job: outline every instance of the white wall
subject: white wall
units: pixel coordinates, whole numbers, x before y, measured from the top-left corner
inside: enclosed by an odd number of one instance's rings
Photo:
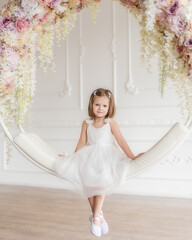
[[[158,87],[158,68],[156,59],[152,59],[152,74],[147,73],[144,66],[139,63],[139,27],[136,20],[116,1],[106,0],[100,4],[100,10],[97,16],[97,25],[93,24],[90,8],[86,9],[79,15],[75,27],[65,42],[61,42],[61,48],[55,47],[56,73],[49,71],[46,76],[39,68],[37,72],[37,86],[32,113],[32,129],[25,125],[25,130],[36,133],[59,152],[73,153],[80,133],[80,128],[82,120],[87,117],[87,106],[90,93],[98,87],[109,88],[114,92],[117,108],[116,120],[119,122],[121,130],[132,150],[135,154],[145,151],[155,143],[175,122],[181,120],[174,88],[169,84],[162,99]],[[179,150],[173,156],[144,174],[127,182],[119,189],[118,193],[145,195],[152,195],[182,197],[192,197],[192,136],[189,137]],[[65,188],[64,182],[42,171],[22,157],[20,153],[13,149],[12,156],[7,164],[7,159],[3,134],[0,134],[0,184],[15,184],[61,188]]]

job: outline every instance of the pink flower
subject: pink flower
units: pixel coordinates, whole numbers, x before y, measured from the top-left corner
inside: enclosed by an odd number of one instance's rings
[[[180,7],[179,9],[179,3],[176,3],[179,1],[177,1],[164,11],[162,12],[158,15],[159,21],[160,24],[164,27],[172,30],[177,36],[182,33],[183,33],[186,27],[186,23],[182,18],[182,12]]]
[[[55,10],[53,10],[49,12],[46,17],[47,17],[47,21],[52,22],[53,22],[53,21],[55,18]]]
[[[135,6],[136,4],[130,0],[120,0],[123,4],[131,6]]]
[[[19,55],[18,57],[17,51],[16,53],[13,49],[9,49],[7,52],[7,63],[10,68],[11,71],[13,71],[17,65],[19,60]]]
[[[28,28],[29,26],[30,28],[30,22],[28,20],[24,20],[20,19],[22,20],[18,20],[16,23],[17,30],[21,32]]]
[[[169,15],[176,15],[177,11],[180,7],[179,1],[177,0],[170,6],[170,7],[166,9],[166,13]]]
[[[7,84],[6,82],[5,89],[8,90],[12,87],[12,83],[8,82]]]
[[[0,88],[0,94],[1,96],[7,94],[8,94],[9,90],[11,90],[12,86],[13,88],[13,83],[11,81],[9,76],[8,79],[4,87],[2,88]]]
[[[179,54],[180,52],[180,55],[183,51],[184,47],[182,46],[177,46],[177,50]]]
[[[55,10],[52,10],[50,11],[43,16],[43,17],[39,19],[39,22],[42,23],[47,22],[45,21],[53,22],[53,21],[55,18]],[[38,25],[37,28],[35,26],[34,30],[35,28],[38,32]]]
[[[127,4],[131,6],[135,6],[135,3],[129,0],[126,0]]]
[[[40,23],[45,23],[43,22],[47,21],[47,14],[46,14],[40,19],[39,20]]]
[[[161,12],[158,16],[158,17],[160,25],[165,26],[166,26],[167,22],[167,15],[165,11]]]
[[[180,16],[176,15],[177,16],[172,15],[174,16],[170,16],[168,19],[168,22],[171,30],[178,36],[178,35],[183,33],[185,29],[186,25],[186,23],[182,20]]]
[[[37,0],[38,3],[44,6],[49,6],[50,0]]]
[[[190,58],[189,54],[184,54],[182,58],[185,62],[188,62]]]

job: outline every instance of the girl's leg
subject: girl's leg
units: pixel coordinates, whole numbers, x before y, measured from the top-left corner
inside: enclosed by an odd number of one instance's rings
[[[93,212],[94,200],[94,196],[89,198],[88,199],[89,203],[91,207],[92,212]]]
[[[93,212],[93,217],[99,217],[100,219],[100,214],[103,204],[105,196],[106,195],[98,195],[94,196]],[[94,220],[94,222],[96,225],[100,225],[100,222],[98,220]]]

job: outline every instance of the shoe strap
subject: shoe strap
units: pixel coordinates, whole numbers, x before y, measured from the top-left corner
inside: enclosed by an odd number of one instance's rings
[[[98,217],[94,217],[93,220],[97,220],[100,221],[100,218]]]

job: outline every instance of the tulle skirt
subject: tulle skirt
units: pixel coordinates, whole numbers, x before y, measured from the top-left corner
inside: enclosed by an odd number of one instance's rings
[[[78,151],[68,156],[57,157],[55,163],[55,170],[60,177],[67,181],[68,189],[73,192],[78,194],[84,198],[88,198],[92,196],[99,195],[108,195],[114,192],[125,180],[127,172],[131,159],[128,158],[123,151],[115,145],[108,146],[104,146],[99,144],[94,144],[90,145],[86,145],[78,150]]]

